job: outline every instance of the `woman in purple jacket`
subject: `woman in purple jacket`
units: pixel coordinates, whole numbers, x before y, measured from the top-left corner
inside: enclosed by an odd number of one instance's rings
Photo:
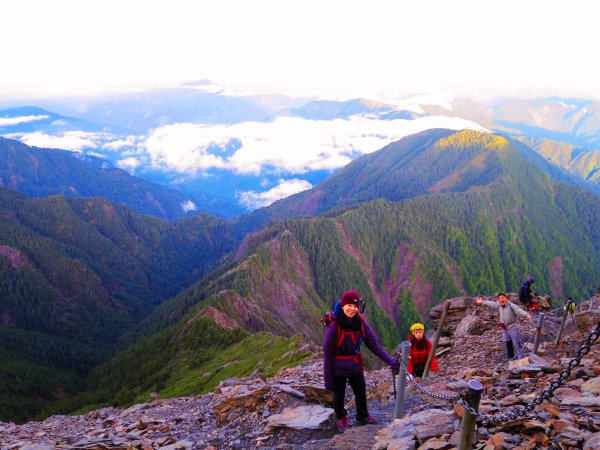
[[[381,347],[371,329],[364,318],[359,314],[360,298],[358,292],[351,290],[345,292],[335,308],[335,319],[327,325],[324,341],[324,380],[326,389],[333,391],[333,404],[337,419],[337,425],[341,431],[351,426],[344,406],[346,383],[348,381],[354,393],[357,413],[356,418],[358,424],[362,425],[379,423],[368,411],[366,396],[366,385],[364,375],[364,362],[360,350],[362,341],[371,351],[395,370],[399,370],[399,363]]]

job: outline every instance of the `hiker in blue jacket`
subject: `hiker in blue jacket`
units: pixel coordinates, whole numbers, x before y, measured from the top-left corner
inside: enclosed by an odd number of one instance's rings
[[[342,300],[336,304],[334,319],[327,325],[324,341],[324,358],[323,362],[325,387],[333,392],[333,401],[338,427],[342,431],[351,426],[344,406],[346,382],[350,384],[355,396],[357,423],[361,425],[372,424],[378,424],[377,420],[368,413],[366,394],[366,385],[364,375],[364,361],[360,349],[362,341],[377,356],[389,365],[395,370],[399,370],[399,363],[382,348],[364,317],[359,313],[360,299],[358,292],[352,290],[344,292]]]

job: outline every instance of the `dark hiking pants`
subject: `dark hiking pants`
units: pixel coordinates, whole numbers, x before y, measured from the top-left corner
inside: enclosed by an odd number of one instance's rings
[[[333,405],[336,416],[339,419],[347,415],[347,411],[344,406],[345,402],[346,381],[348,381],[354,393],[357,413],[356,414],[357,420],[364,419],[369,415],[367,406],[366,393],[366,385],[364,375],[362,372],[352,376],[345,377],[343,376],[334,376],[333,379],[335,386],[333,393]]]

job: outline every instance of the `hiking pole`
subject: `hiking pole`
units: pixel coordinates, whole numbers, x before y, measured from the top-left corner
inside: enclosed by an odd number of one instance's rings
[[[432,342],[432,347],[427,359],[423,372],[422,377],[423,379],[427,377],[432,361],[437,349],[438,342],[442,332],[450,306],[450,302],[446,301],[444,306],[440,320]]]
[[[397,390],[395,408],[394,419],[400,418],[404,411],[404,397],[406,381],[408,374],[406,369],[408,366],[408,362],[410,351],[411,343],[405,340],[402,344],[401,361],[401,368],[398,380],[398,386]]]
[[[540,313],[538,317],[538,322],[535,334],[535,337],[533,347],[533,353],[537,355],[538,348],[539,346],[541,333],[545,315],[544,313]]]
[[[573,300],[569,299],[566,304],[564,310],[562,319],[560,327],[558,331],[557,337],[554,345],[558,345],[560,341],[562,334],[563,330],[572,301]]]

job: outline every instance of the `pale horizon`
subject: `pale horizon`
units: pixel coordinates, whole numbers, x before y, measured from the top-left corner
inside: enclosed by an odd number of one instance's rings
[[[600,4],[584,2],[530,1],[526,2],[430,1],[419,2],[377,1],[246,1],[230,0],[191,2],[182,0],[166,1],[64,0],[50,3],[37,0],[2,1],[3,26],[0,31],[4,69],[0,75],[0,99],[88,96],[174,86],[205,79],[243,92],[273,92],[325,98],[371,98],[377,100],[434,92],[451,95],[490,98],[506,96],[555,96],[600,99],[600,84],[592,51],[600,12]]]

